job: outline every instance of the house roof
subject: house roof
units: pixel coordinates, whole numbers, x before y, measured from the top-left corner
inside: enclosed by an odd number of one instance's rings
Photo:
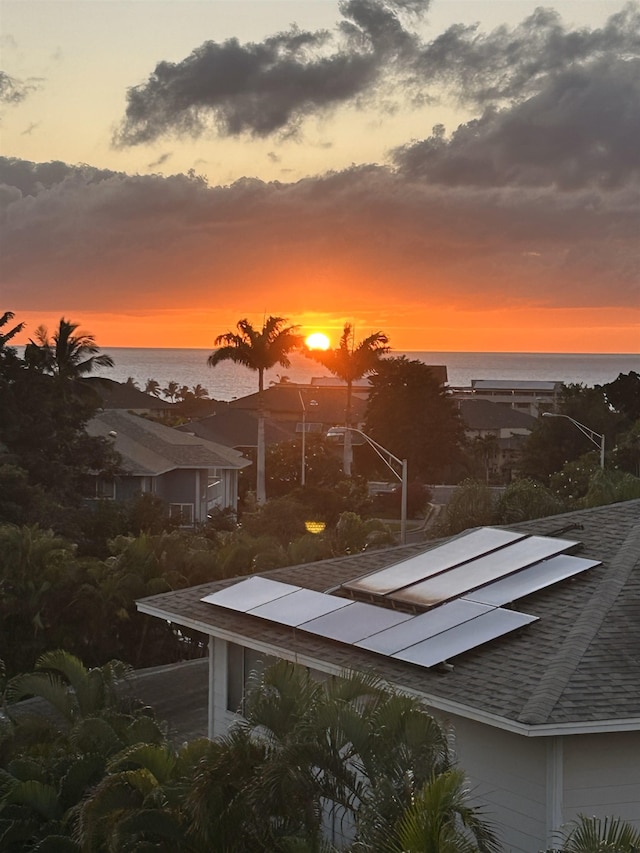
[[[467,428],[471,430],[485,430],[515,428],[532,430],[538,419],[527,413],[514,409],[507,405],[486,400],[462,399],[456,401],[462,418]]]
[[[329,669],[372,669],[393,684],[423,697],[431,706],[529,734],[552,734],[558,731],[604,731],[620,728],[640,730],[640,499],[526,522],[511,527],[527,534],[564,536],[570,527],[572,538],[582,543],[577,556],[603,561],[600,565],[580,575],[518,600],[517,610],[539,617],[537,622],[451,659],[453,669],[444,673],[441,668],[425,669],[202,602],[200,598],[238,580],[217,582],[147,598],[137,603],[142,611],[259,649],[312,663],[319,660]],[[267,572],[269,578],[327,592],[358,575],[373,571],[434,547],[434,543],[404,546]]]
[[[252,464],[238,452],[228,447],[193,436],[131,413],[118,410],[109,410],[95,416],[86,426],[90,435],[112,438],[116,451],[122,456],[125,469],[131,474],[140,476],[161,474],[174,469],[212,468],[239,469]]]
[[[170,402],[145,393],[138,388],[103,377],[89,377],[83,380],[98,394],[102,402],[102,408],[106,409],[145,410],[169,410],[173,407]]]
[[[193,434],[199,437],[231,447],[256,447],[258,422],[255,412],[228,408],[211,415],[197,420],[193,420],[176,428],[180,431]],[[294,434],[266,417],[265,422],[265,438],[267,445],[275,444],[292,439]]]
[[[282,416],[288,416],[302,422],[304,412],[307,423],[318,422],[329,425],[343,424],[345,419],[346,393],[346,386],[340,388],[332,387],[323,387],[311,388],[286,384],[266,388],[263,393],[264,409],[275,420],[280,420]],[[363,421],[369,388],[354,388],[352,396],[352,423]],[[256,393],[231,401],[228,407],[236,409],[258,410],[260,395]]]
[[[545,380],[513,380],[507,379],[503,380],[493,379],[471,379],[471,387],[478,391],[493,390],[498,390],[515,391],[519,390],[528,391],[537,391],[551,393],[558,391],[563,384],[560,380],[555,381]]]

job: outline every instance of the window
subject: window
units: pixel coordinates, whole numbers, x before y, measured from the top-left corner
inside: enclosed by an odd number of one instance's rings
[[[191,503],[171,503],[169,506],[169,515],[172,520],[180,520],[181,526],[192,526],[194,522],[194,505]]]
[[[115,491],[115,480],[108,480],[97,477],[95,480],[95,498],[103,500],[114,500],[116,496]]]
[[[257,678],[263,673],[265,669],[275,662],[276,658],[239,645],[228,641],[227,648],[227,710],[236,713],[242,713],[244,704],[245,692],[252,679]]]

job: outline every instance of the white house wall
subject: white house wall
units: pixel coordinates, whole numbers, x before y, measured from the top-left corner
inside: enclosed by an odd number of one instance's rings
[[[546,743],[544,738],[527,738],[460,717],[450,716],[444,721],[453,726],[456,759],[470,781],[474,799],[486,807],[486,815],[499,830],[499,836],[504,850],[510,853],[538,853],[546,847],[547,817],[546,778],[547,774]]]
[[[569,822],[580,813],[600,817],[613,816],[629,822],[640,831],[640,732],[615,732],[595,735],[577,735],[564,738],[564,819]]]

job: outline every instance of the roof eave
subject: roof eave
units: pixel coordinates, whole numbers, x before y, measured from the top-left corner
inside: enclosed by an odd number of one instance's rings
[[[439,696],[413,689],[396,682],[394,687],[425,702],[428,706],[436,710],[478,722],[525,737],[550,737],[632,731],[640,731],[640,717],[534,725],[526,724]],[[197,631],[206,635],[245,646],[262,653],[294,662],[320,671],[330,675],[341,675],[345,668],[326,659],[307,654],[225,629],[151,605],[143,599],[135,602],[139,612]]]

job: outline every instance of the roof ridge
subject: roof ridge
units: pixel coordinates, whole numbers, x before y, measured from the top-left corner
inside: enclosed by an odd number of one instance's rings
[[[640,555],[640,525],[635,525],[630,531],[584,609],[554,656],[550,665],[545,671],[536,689],[518,717],[519,721],[532,725],[539,725],[546,722],[589,646],[599,632],[608,612],[627,582],[632,571]]]

